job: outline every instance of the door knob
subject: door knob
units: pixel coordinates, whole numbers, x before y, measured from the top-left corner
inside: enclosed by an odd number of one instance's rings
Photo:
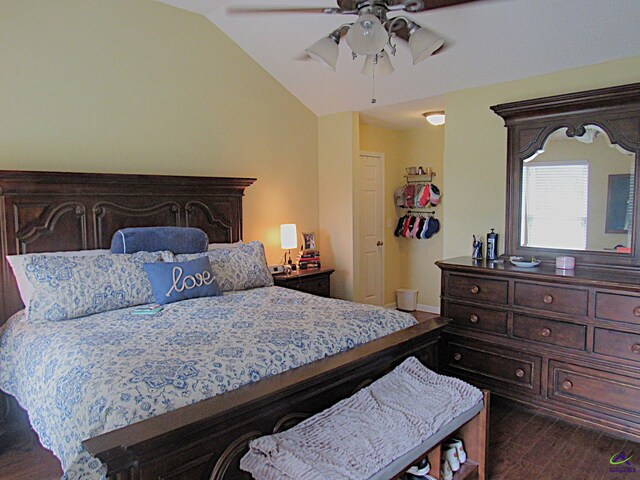
[[[383,242],[382,241],[378,241],[377,244],[377,246],[383,246]]]

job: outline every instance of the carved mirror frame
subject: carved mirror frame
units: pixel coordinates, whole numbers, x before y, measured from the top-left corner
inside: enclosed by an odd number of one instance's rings
[[[503,104],[490,107],[493,111],[504,119],[507,130],[507,177],[505,255],[534,256],[549,261],[560,255],[573,255],[579,265],[640,268],[640,205],[638,201],[640,190],[640,83],[626,85]],[[610,142],[635,153],[634,211],[630,253],[623,253],[541,248],[520,245],[522,172],[524,160],[541,150],[549,136],[559,129],[566,128],[567,136],[572,137],[584,135],[586,125],[597,125],[608,135]]]

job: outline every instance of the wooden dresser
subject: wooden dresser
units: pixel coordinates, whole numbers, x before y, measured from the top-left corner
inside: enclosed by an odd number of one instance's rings
[[[494,393],[543,409],[556,416],[586,422],[589,426],[607,430],[636,440],[640,439],[640,273],[631,271],[579,268],[564,274],[552,264],[544,264],[533,269],[512,267],[510,263],[496,264],[461,257],[437,262],[442,271],[441,315],[452,319],[445,332],[441,358],[441,370],[489,389]]]
[[[273,275],[275,285],[325,297],[331,297],[330,284],[330,277],[334,270],[329,268],[310,268],[306,269],[299,269],[288,274],[277,274]]]

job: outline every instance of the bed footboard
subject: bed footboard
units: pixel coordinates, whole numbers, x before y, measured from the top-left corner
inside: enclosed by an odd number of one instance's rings
[[[344,352],[240,388],[222,395],[93,438],[82,442],[88,451],[107,465],[109,478],[114,480],[179,479],[198,479],[223,480],[251,478],[248,474],[239,470],[239,460],[245,454],[249,440],[283,430],[349,396],[391,370],[409,356],[415,356],[428,366],[436,368],[438,355],[437,348],[441,329],[446,323],[446,319],[436,318]]]

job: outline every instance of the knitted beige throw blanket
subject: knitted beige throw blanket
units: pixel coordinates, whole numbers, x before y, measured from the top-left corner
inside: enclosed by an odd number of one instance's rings
[[[362,480],[367,479],[397,458],[423,442],[443,425],[477,404],[483,398],[480,390],[458,379],[437,374],[424,366],[414,357],[410,357],[390,373],[355,394],[284,432],[259,438],[250,442],[250,451],[241,459],[240,467],[258,480]]]

